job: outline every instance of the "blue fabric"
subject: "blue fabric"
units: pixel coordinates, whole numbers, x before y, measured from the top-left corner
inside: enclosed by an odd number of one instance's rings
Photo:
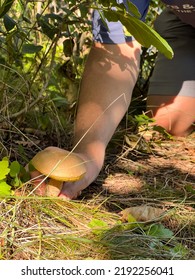
[[[107,44],[118,44],[127,42],[132,40],[132,36],[126,36],[124,32],[122,24],[119,22],[107,22],[109,31],[102,22],[98,11],[94,11],[93,15],[92,26],[93,37],[95,41]],[[195,28],[195,0],[162,0],[183,22],[191,25]],[[132,3],[136,5],[141,15],[141,20],[144,21],[149,7],[150,0],[131,0]],[[127,8],[127,0],[115,0],[119,3],[124,3]]]
[[[97,10],[96,12],[96,9],[93,13],[92,29],[94,41],[110,44],[118,44],[130,41],[132,40],[132,36],[126,36],[124,33],[122,24],[119,22],[108,22],[107,20],[107,24],[109,29],[109,31],[103,23]],[[136,5],[141,15],[141,20],[145,20],[145,16],[146,16],[149,5],[150,0],[131,0],[132,3]],[[116,1],[119,3],[123,3],[127,8],[127,1],[129,0],[120,0]]]

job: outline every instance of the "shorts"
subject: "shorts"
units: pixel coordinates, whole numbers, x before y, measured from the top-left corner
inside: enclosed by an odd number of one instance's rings
[[[170,60],[160,53],[158,54],[156,62],[152,76],[150,80],[148,95],[158,95],[177,96],[175,95],[195,97],[195,28],[190,25],[183,23],[171,10],[167,8],[161,14],[157,19],[155,23],[155,28],[158,33],[164,38],[165,38],[170,45],[173,49],[174,53],[174,58]]]
[[[117,22],[110,22],[106,21],[108,28],[104,25],[102,21],[98,11],[96,9],[93,13],[92,25],[92,29],[93,37],[94,41],[106,44],[121,44],[127,42],[132,41],[132,36],[128,35],[126,35],[122,25],[119,21]],[[149,4],[149,0],[132,0],[131,2],[135,5],[136,5],[141,15],[141,20],[145,21],[145,16],[146,16]],[[119,3],[123,3],[125,4],[127,10],[127,0],[117,0],[115,1]]]

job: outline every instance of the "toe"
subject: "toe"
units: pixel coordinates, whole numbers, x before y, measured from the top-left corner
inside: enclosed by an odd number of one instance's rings
[[[77,186],[73,184],[68,183],[64,183],[64,185],[59,195],[60,198],[67,200],[76,199],[77,197],[81,195],[81,191],[79,190],[77,190]]]
[[[34,191],[37,195],[44,196],[46,191],[46,184],[44,178],[44,177],[41,173],[36,170],[31,172],[30,171],[31,181],[32,183],[35,188]]]

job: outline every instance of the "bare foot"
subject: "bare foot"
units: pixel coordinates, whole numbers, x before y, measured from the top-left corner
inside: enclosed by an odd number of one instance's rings
[[[101,170],[102,164],[98,165],[94,160],[91,160],[85,156],[78,154],[78,156],[82,158],[85,161],[86,167],[87,172],[86,173],[82,179],[76,182],[64,182],[62,189],[59,195],[58,196],[62,199],[76,199],[81,193],[81,191],[88,187],[96,178]],[[46,195],[46,181],[44,181],[44,177],[40,172],[36,171],[32,171],[31,173],[31,177],[32,183],[35,187],[35,193],[38,195],[42,196]]]
[[[86,173],[82,179],[76,182],[64,182],[62,189],[59,195],[60,198],[65,199],[76,199],[81,193],[81,191],[88,187],[96,178],[98,175],[100,171],[102,166],[100,166],[98,167],[96,163],[92,160],[89,160],[87,157],[80,154],[77,155],[80,157],[85,161],[86,167],[87,172]]]
[[[31,180],[32,185],[35,187],[34,190],[35,194],[42,196],[44,196],[46,191],[46,185],[45,176],[40,173],[39,171],[35,170],[30,172]]]

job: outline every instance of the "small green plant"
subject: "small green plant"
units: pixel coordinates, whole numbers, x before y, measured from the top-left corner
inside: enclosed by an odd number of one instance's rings
[[[135,120],[138,125],[138,126],[145,125],[149,125],[149,124],[154,122],[154,119],[151,118],[144,114],[140,114],[142,115],[135,115]]]
[[[148,227],[147,226],[145,231],[147,236],[149,236],[153,238],[151,241],[150,246],[151,249],[156,250],[160,248],[165,252],[167,252],[175,258],[179,257],[180,258],[184,258],[189,254],[189,250],[183,245],[177,239],[174,235],[173,231],[161,224],[153,224]]]
[[[139,133],[142,133],[149,132],[153,133],[153,137],[154,136],[156,132],[157,133],[166,139],[172,140],[173,138],[173,136],[166,131],[166,129],[160,126],[155,124],[155,119],[151,118],[148,116],[144,114],[140,114],[138,115],[133,116],[135,117],[130,116],[128,117],[129,121],[133,123],[134,127],[138,128]]]
[[[88,225],[92,230],[92,232],[96,235],[102,234],[104,231],[109,229],[109,228],[108,224],[104,221],[99,219],[92,219]]]
[[[17,161],[14,161],[10,163],[9,159],[6,157],[4,157],[0,162],[0,197],[6,197],[11,195],[14,194],[14,188],[16,188],[20,187],[23,183],[29,179],[29,176],[27,172],[23,166]]]

